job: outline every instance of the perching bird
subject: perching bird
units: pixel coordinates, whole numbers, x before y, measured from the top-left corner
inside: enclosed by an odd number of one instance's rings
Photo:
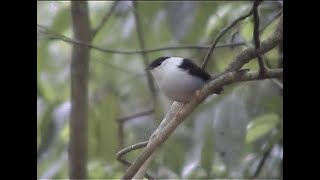
[[[210,74],[196,65],[189,59],[184,58],[180,57],[159,57],[149,64],[146,69],[149,70],[156,80],[158,85],[160,89],[169,99],[183,103],[186,103],[190,101],[196,91],[201,89],[211,78]]]

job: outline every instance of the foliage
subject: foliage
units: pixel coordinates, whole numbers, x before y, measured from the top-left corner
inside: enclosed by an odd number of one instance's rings
[[[149,172],[158,177],[167,178],[198,178],[229,177],[246,178],[245,170],[251,167],[255,159],[250,158],[262,152],[263,144],[270,141],[269,135],[276,129],[278,134],[282,134],[282,97],[276,87],[270,80],[234,84],[227,87],[221,95],[210,98],[199,107],[186,122],[181,125],[158,152]],[[129,116],[152,108],[151,95],[144,72],[144,66],[141,54],[119,54],[107,53],[91,48],[89,86],[89,131],[88,143],[89,157],[87,166],[89,178],[120,178],[124,172],[123,165],[116,160],[116,153],[120,148],[119,118]],[[70,77],[69,73],[72,44],[65,42],[49,33],[38,32],[37,47],[37,114],[38,178],[68,178],[68,162],[64,157],[67,151],[70,103]],[[144,33],[144,39],[147,49],[170,46],[197,45],[209,45],[220,30],[233,20],[247,12],[251,8],[252,2],[213,1],[157,2],[140,1],[138,5],[138,13]],[[139,46],[133,14],[134,9],[129,1],[119,1],[116,9],[95,37],[92,44],[102,48],[127,51],[139,50]],[[124,123],[123,136],[124,147],[147,140],[162,118],[171,103],[159,92],[154,114],[130,119]],[[54,32],[72,38],[72,30],[70,14],[70,2],[54,1],[37,1],[37,23],[45,26]],[[222,72],[240,51],[244,50],[247,46],[216,48],[206,69],[211,73]],[[252,47],[253,18],[248,18],[232,29],[218,42],[222,44],[244,42]],[[262,22],[272,22],[262,31],[261,40],[266,39],[275,30],[278,19],[270,18],[280,10],[277,2],[265,2],[259,7]],[[148,53],[149,61],[159,56],[179,56],[193,58],[197,64],[201,63],[207,50],[184,49],[182,50],[167,50]],[[91,26],[95,28],[110,8],[113,2],[89,1]],[[263,170],[266,172],[262,178],[272,178],[280,176],[282,156],[277,156],[266,162],[278,168]],[[221,142],[230,148],[231,157],[239,158],[238,164],[231,168],[221,156]],[[265,59],[269,61],[272,67],[276,67],[281,56],[277,47],[264,55]],[[216,122],[221,120],[232,124],[224,129],[217,129]],[[258,69],[257,60],[252,60],[244,68]],[[132,162],[140,151],[136,150],[125,157]],[[229,138],[223,139],[219,135],[222,131]],[[235,142],[231,141],[234,134],[239,135]],[[239,127],[244,127],[244,132],[237,133]],[[233,147],[242,150],[233,154]],[[274,145],[282,146],[281,142],[276,141]]]

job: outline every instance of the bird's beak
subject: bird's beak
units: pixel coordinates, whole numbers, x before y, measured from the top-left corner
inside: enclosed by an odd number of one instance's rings
[[[148,71],[152,69],[153,68],[150,68],[149,66],[144,69],[147,71]]]

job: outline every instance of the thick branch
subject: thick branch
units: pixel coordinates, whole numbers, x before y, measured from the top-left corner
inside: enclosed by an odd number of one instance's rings
[[[87,125],[88,113],[88,81],[89,61],[89,57],[90,49],[86,47],[74,45],[72,48],[71,67],[71,102],[70,125],[70,136],[68,158],[69,156],[69,175],[70,179],[86,179],[87,173],[86,174],[87,158],[87,137],[88,129]],[[75,39],[90,43],[91,39],[92,39],[88,11],[88,3],[85,1],[71,1],[71,9],[72,23],[74,35]]]
[[[214,40],[211,47],[210,48],[204,59],[203,63],[201,64],[201,68],[203,68],[204,69],[208,62],[210,58],[213,51],[213,50],[221,37],[230,29],[236,25],[239,21],[243,20],[248,17],[253,13],[252,8],[248,13],[242,16],[241,16],[235,20],[229,25],[222,29],[218,34]]]

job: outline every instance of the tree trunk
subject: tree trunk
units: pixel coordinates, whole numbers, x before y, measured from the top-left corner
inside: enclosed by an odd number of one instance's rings
[[[70,179],[86,179],[87,177],[86,169],[87,161],[87,147],[88,121],[87,123],[88,115],[88,81],[89,57],[90,49],[86,47],[74,44],[72,48],[71,71],[71,102],[70,125],[69,159],[69,175]],[[89,43],[92,39],[89,19],[88,12],[88,5],[86,1],[71,1],[71,10],[72,22],[74,37],[77,40]]]

